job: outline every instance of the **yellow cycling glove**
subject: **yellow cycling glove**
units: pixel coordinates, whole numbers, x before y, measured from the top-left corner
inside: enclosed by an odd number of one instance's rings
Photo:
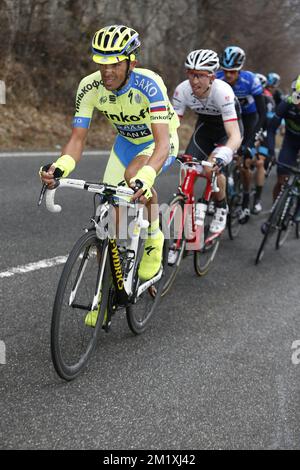
[[[74,159],[74,158],[69,155],[65,154],[67,155],[63,155],[56,160],[56,162],[54,162],[55,167],[58,168],[63,171],[63,177],[66,177],[75,169],[76,163]]]
[[[76,163],[74,159],[69,155],[63,155],[57,159],[53,164],[57,170],[60,170],[60,172],[55,171],[57,172],[56,173],[60,173],[61,171],[61,174],[57,174],[57,177],[67,177],[74,169],[76,165]],[[48,164],[41,167],[39,171],[40,177],[42,171],[48,171],[52,164]],[[55,177],[56,177],[55,173],[54,176]]]
[[[144,167],[139,170],[135,176],[135,177],[131,178],[130,183],[134,183],[138,180],[140,180],[143,184],[144,193],[142,194],[147,198],[145,199],[149,199],[153,196],[152,195],[151,189],[154,183],[156,176],[156,172],[153,167],[149,165],[145,165]]]

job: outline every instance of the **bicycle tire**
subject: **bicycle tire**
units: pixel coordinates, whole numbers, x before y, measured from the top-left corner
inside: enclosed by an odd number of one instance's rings
[[[193,262],[194,260],[194,267],[196,274],[200,277],[206,275],[210,268],[219,247],[220,240],[219,236],[213,239],[211,242],[207,243],[209,235],[213,235],[210,232],[210,227],[213,217],[213,215],[206,212],[204,223],[204,243],[202,248],[194,251]]]
[[[126,306],[126,316],[129,328],[136,335],[143,333],[145,331],[157,308],[158,303],[160,299],[164,283],[164,273],[168,258],[168,242],[166,239],[163,246],[162,261],[162,265],[163,273],[161,278],[151,287],[142,293],[135,304],[130,304]],[[138,269],[135,275],[138,276]]]
[[[274,233],[277,228],[277,222],[281,215],[286,199],[288,196],[289,189],[288,187],[283,190],[281,197],[277,200],[276,204],[271,213],[267,221],[266,226],[266,232],[264,235],[255,259],[255,265],[258,265],[262,259],[264,255],[265,248],[268,238],[269,240],[270,235],[274,234]]]
[[[204,247],[202,249],[194,251],[194,268],[196,273],[200,278],[207,274],[211,266],[216,254],[219,247],[220,241],[220,237],[216,237],[210,244],[204,244]],[[205,232],[204,233],[204,237],[207,238],[207,234],[209,230],[209,223],[206,223],[204,228]]]
[[[281,225],[276,239],[276,249],[280,249],[283,245],[287,239],[292,230],[294,224],[293,219],[297,206],[297,196],[291,196],[287,210],[283,221],[281,221]],[[297,232],[296,233],[296,238],[297,236]],[[296,229],[297,230],[297,226]]]
[[[237,237],[239,233],[241,228],[241,224],[239,222],[239,217],[241,210],[243,195],[243,186],[241,182],[241,175],[239,166],[236,162],[232,162],[228,167],[228,171],[226,190],[229,212],[228,210],[227,222],[227,226],[229,237],[232,241]],[[228,178],[231,178],[232,183],[229,188]]]
[[[241,209],[241,196],[238,194],[234,194],[230,199],[228,205],[229,209],[227,219],[227,227],[230,240],[234,240],[238,235],[242,226],[239,222],[238,220]]]
[[[98,239],[94,230],[83,235],[76,243],[70,253],[61,275],[58,285],[53,308],[51,328],[51,354],[54,367],[59,376],[68,381],[73,380],[81,371],[85,367],[95,348],[99,329],[102,324],[107,303],[109,288],[109,273],[110,267],[108,257],[106,259],[106,264],[102,281],[101,300],[100,310],[95,327],[85,325],[85,316],[91,308],[91,304],[96,288],[100,268],[99,255],[103,253],[107,240],[103,242]],[[75,296],[70,307],[70,293],[76,289]]]
[[[176,215],[176,206],[178,206],[180,211],[181,217],[180,233],[177,234],[180,236],[180,242],[176,261],[171,266],[168,262],[165,271],[164,280],[164,284],[161,296],[165,296],[170,289],[174,282],[180,266],[184,253],[186,245],[186,241],[184,237],[184,222],[183,218],[184,208],[184,201],[183,196],[177,195],[169,202],[168,207],[171,209],[170,214],[172,211],[172,218],[167,222],[168,241],[168,251],[170,251],[172,246],[176,245],[178,238],[173,238],[172,235],[175,234],[175,229],[172,230],[171,224],[173,223]],[[174,206],[174,210],[172,209]]]

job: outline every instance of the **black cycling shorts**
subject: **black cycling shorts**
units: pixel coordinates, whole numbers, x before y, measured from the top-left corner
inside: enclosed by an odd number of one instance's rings
[[[212,120],[208,122],[201,119],[201,116],[197,122],[195,130],[187,147],[185,153],[191,155],[199,160],[206,160],[211,153],[217,146],[221,145],[225,145],[228,140],[228,136],[227,135],[222,121],[217,123],[212,121]],[[243,128],[241,120],[238,121],[241,133],[243,136]]]

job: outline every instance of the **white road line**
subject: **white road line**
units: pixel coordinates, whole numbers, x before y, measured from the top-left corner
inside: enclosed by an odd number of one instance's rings
[[[67,256],[58,256],[53,258],[41,260],[37,262],[26,264],[28,265],[19,266],[11,268],[6,271],[4,271],[0,272],[0,278],[4,278],[13,276],[16,274],[20,274],[38,270],[41,269],[47,268],[65,263],[67,259]]]

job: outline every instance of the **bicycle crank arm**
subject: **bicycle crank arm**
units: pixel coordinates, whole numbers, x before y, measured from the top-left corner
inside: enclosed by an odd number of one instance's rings
[[[146,290],[154,284],[161,278],[163,273],[163,269],[161,268],[157,275],[153,278],[148,281],[147,281],[141,285],[138,289],[137,295],[136,298],[137,298]]]

